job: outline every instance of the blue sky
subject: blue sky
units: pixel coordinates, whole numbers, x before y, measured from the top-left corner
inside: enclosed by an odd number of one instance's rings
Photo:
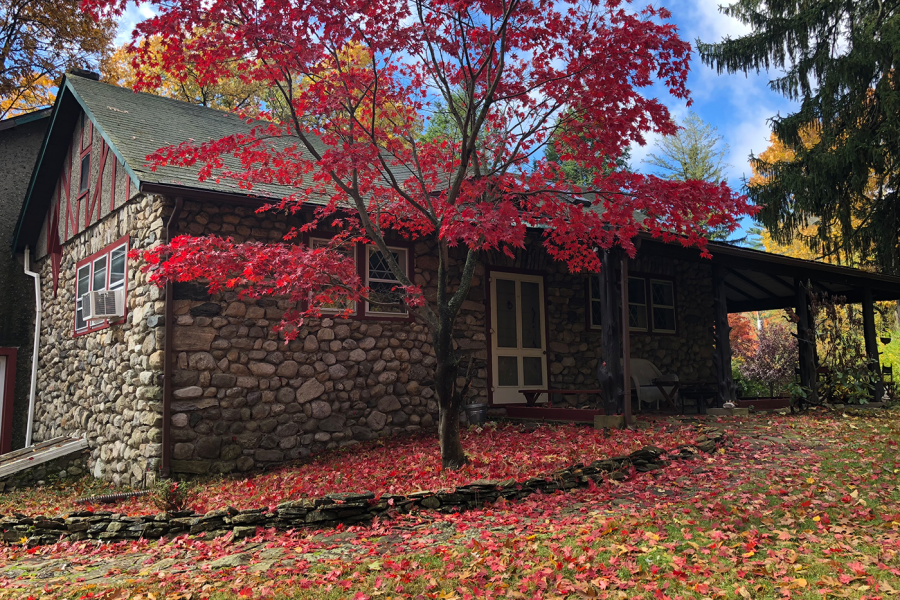
[[[730,148],[727,156],[729,183],[734,190],[740,191],[751,172],[748,161],[751,152],[758,153],[768,147],[770,127],[766,120],[779,113],[783,115],[793,110],[793,104],[768,88],[769,74],[747,75],[719,75],[712,69],[703,65],[695,54],[688,85],[692,92],[693,104],[689,110],[684,103],[667,96],[662,88],[655,88],[647,92],[662,98],[678,121],[690,110],[696,112],[702,119],[716,127]],[[718,12],[718,5],[729,0],[664,0],[652,2],[656,6],[663,6],[672,12],[672,21],[678,26],[681,37],[693,45],[698,38],[705,42],[719,41],[726,36],[736,37],[748,33],[749,29],[736,20]],[[146,5],[136,6],[130,5],[120,22],[118,44],[128,41],[135,23],[153,15]],[[631,164],[634,169],[647,172],[652,170],[641,161],[652,151],[657,140],[649,135],[647,146],[633,148]],[[636,0],[633,6],[637,8],[645,4],[642,0]]]

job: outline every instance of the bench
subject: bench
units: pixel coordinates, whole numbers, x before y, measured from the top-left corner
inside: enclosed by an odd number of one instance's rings
[[[535,406],[539,397],[544,394],[548,394],[548,405],[552,405],[552,394],[569,395],[591,394],[602,395],[602,390],[597,389],[585,390],[551,389],[527,389],[518,391],[524,395],[528,406]]]

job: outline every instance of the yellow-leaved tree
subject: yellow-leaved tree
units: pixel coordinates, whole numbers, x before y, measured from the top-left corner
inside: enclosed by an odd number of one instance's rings
[[[81,11],[78,2],[51,0],[4,0],[0,5],[0,120],[52,104],[55,98],[55,84],[66,70],[74,68],[96,69],[112,51],[111,41],[116,33],[116,24],[110,20],[97,22]]]

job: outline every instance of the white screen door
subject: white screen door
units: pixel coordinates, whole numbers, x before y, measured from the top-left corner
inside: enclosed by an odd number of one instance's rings
[[[543,278],[539,276],[496,272],[491,274],[491,294],[492,326],[491,333],[493,402],[498,404],[509,403],[524,403],[527,399],[518,391],[522,389],[547,389],[547,376]]]

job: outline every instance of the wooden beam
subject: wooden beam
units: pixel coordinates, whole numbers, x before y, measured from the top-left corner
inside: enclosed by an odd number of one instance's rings
[[[755,298],[749,295],[745,292],[727,282],[725,284],[729,289],[745,298],[750,301],[756,300]]]
[[[616,279],[616,267],[620,264],[623,251],[619,248],[601,251],[600,293],[601,313],[601,358],[598,364],[597,375],[602,394],[606,415],[620,414],[624,409],[625,402],[622,357],[623,357],[622,338],[620,331],[621,321],[618,308],[619,292]]]
[[[865,346],[870,368],[876,376],[873,394],[873,401],[880,401],[884,393],[884,386],[882,377],[874,315],[874,302],[871,288],[867,286],[863,290],[863,300],[862,304],[863,314],[863,323]]]
[[[729,268],[727,271],[732,275],[743,281],[749,285],[756,288],[763,293],[767,297],[776,297],[775,293],[759,284],[748,277],[739,272]]]
[[[715,347],[714,361],[717,371],[718,394],[721,402],[734,402],[736,398],[736,387],[733,380],[732,369],[732,353],[730,343],[730,327],[728,323],[728,308],[726,296],[726,284],[725,280],[727,273],[720,265],[713,265],[714,314],[714,335]]]
[[[809,390],[808,400],[812,403],[817,402],[817,377],[815,361],[815,341],[814,324],[809,305],[810,300],[806,282],[798,281],[795,288],[795,311],[798,316],[797,331],[800,380],[800,385]]]

